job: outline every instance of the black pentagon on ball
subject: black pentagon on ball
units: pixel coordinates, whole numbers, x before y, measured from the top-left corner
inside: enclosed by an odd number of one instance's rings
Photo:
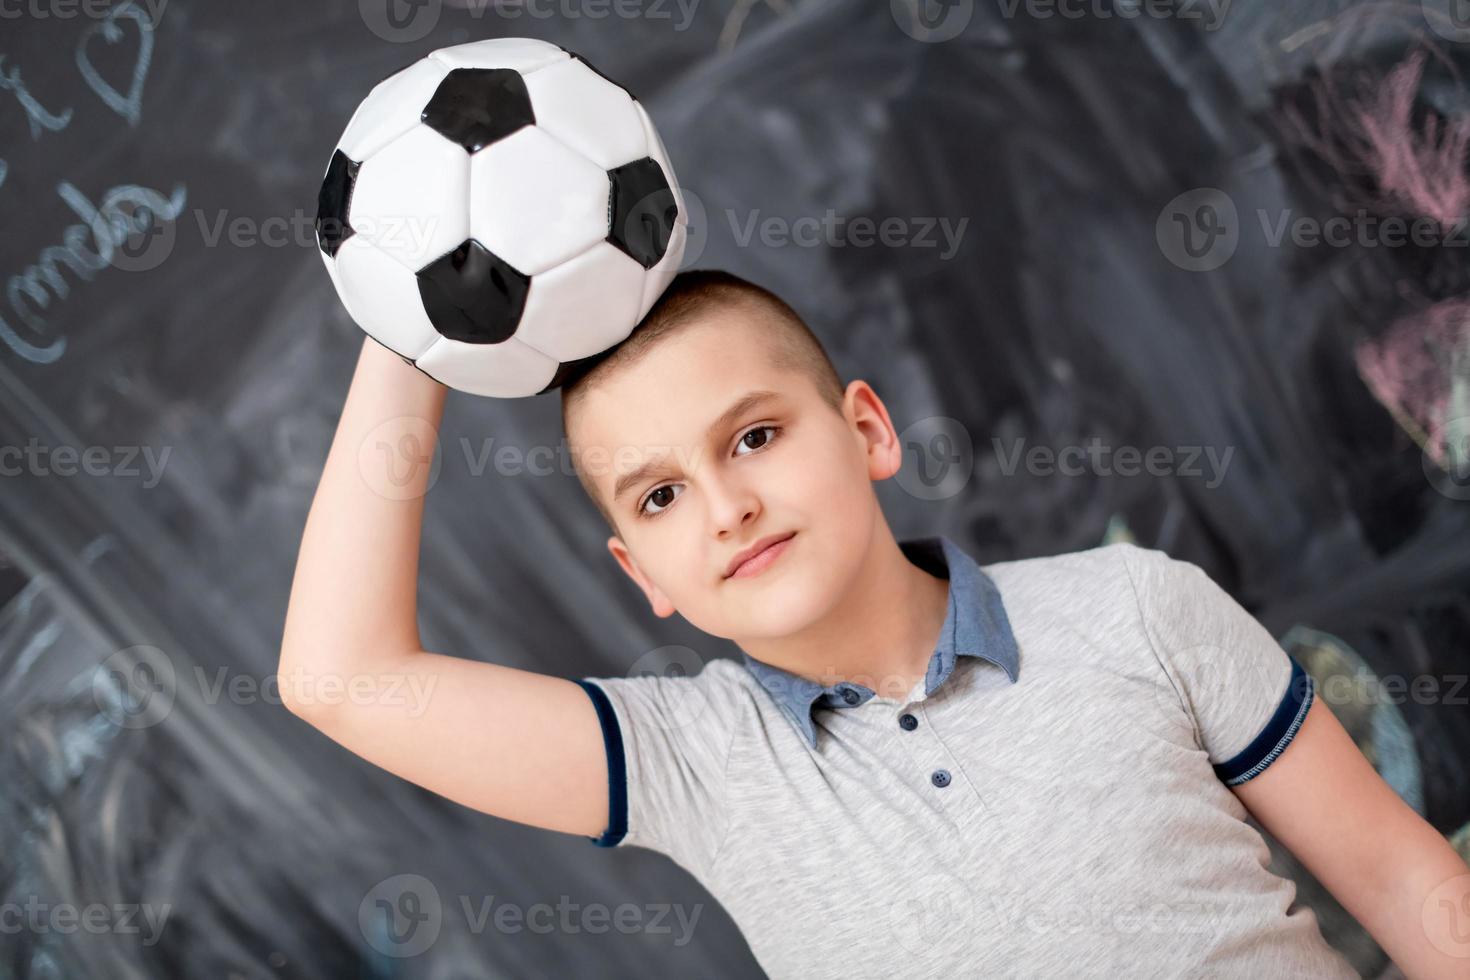
[[[348,221],[351,198],[361,163],[352,160],[338,148],[334,153],[319,193],[318,210],[315,226],[319,247],[328,256],[335,257],[342,244],[355,233]]]
[[[678,212],[676,200],[660,166],[653,158],[646,157],[607,171],[611,183],[610,214],[611,229],[606,239],[621,249],[647,269],[656,264],[665,254]]]
[[[437,332],[447,338],[471,344],[491,344],[503,342],[514,334],[524,308],[531,278],[513,268],[473,238],[418,271],[417,280],[424,309]]]
[[[535,118],[523,77],[516,70],[503,68],[479,69],[455,68],[446,75],[421,113],[421,121],[472,154],[527,125],[534,124]]]

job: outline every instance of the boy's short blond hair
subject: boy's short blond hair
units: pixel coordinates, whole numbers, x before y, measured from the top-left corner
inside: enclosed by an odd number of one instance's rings
[[[704,269],[679,272],[629,336],[608,351],[584,362],[560,385],[563,436],[570,438],[570,422],[588,393],[620,369],[636,361],[662,341],[717,310],[732,309],[748,312],[765,329],[761,333],[769,339],[774,363],[781,368],[808,376],[823,402],[840,414],[845,388],[823,345],[793,308],[770,290],[724,270]],[[613,532],[617,534],[617,524],[601,500],[592,481],[576,463],[577,453],[572,454],[573,466],[583,488]]]

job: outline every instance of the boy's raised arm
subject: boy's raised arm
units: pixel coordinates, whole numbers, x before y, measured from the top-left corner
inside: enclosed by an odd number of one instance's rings
[[[423,505],[447,389],[365,336],[354,376],[303,533],[284,626],[278,672],[282,700],[291,711],[340,744],[378,766],[462,804],[510,820],[569,833],[601,835],[608,818],[607,761],[596,711],[587,695],[573,680],[421,650],[417,625],[416,594]]]
[[[448,390],[365,335],[354,375],[303,533],[283,634],[283,667],[291,656],[304,653],[311,667],[327,666],[334,650],[359,669],[383,649],[398,653],[417,646],[416,588],[424,498],[430,474],[430,461]]]

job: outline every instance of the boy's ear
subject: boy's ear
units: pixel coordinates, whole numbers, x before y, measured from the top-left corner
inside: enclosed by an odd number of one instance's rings
[[[887,409],[879,396],[866,381],[856,379],[847,386],[844,398],[845,412],[848,416],[866,455],[870,480],[888,479],[900,470],[903,462],[903,450]]]
[[[667,618],[676,611],[674,606],[655,584],[639,568],[619,536],[613,535],[607,541],[608,548],[623,570],[638,586],[644,593],[655,615],[661,618]]]

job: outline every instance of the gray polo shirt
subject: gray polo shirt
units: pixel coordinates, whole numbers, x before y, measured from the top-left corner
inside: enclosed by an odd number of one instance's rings
[[[946,536],[900,541],[906,558],[949,581],[949,608],[925,678],[900,701],[853,682],[819,685],[752,658],[712,660],[694,675],[581,678],[602,723],[609,768],[610,820],[598,846],[634,845],[664,853],[694,875],[731,915],[763,969],[773,977],[884,976],[1355,978],[1359,975],[1322,937],[1314,911],[1293,905],[1295,884],[1268,871],[1269,848],[1228,786],[1256,777],[1288,747],[1314,697],[1312,680],[1257,621],[1195,565],[1129,543],[981,566]]]

